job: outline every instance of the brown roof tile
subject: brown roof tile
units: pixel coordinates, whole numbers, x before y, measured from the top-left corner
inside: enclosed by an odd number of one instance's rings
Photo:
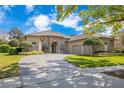
[[[86,39],[87,37],[82,34],[80,35],[73,36],[69,39],[69,43],[71,41],[81,40],[82,39]],[[114,37],[103,35],[96,35],[93,37],[97,37],[100,38],[98,37],[105,38],[112,38]]]
[[[63,35],[59,33],[48,30],[47,31],[37,32],[26,35],[29,36],[27,35],[36,36],[57,36],[65,38],[71,38],[69,36]]]

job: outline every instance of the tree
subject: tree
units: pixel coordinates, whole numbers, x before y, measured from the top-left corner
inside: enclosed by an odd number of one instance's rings
[[[11,29],[9,33],[8,31],[8,33],[10,37],[10,39],[11,39],[15,38],[19,40],[23,37],[23,33],[22,32],[19,28],[15,27]]]
[[[30,50],[28,49],[32,47],[32,43],[27,41],[22,41],[19,45],[20,48],[23,48],[23,51],[27,52],[28,51]]]
[[[67,5],[69,6],[58,5],[57,8],[57,19],[58,21],[62,21],[66,18],[70,16],[72,14],[77,14],[82,20],[83,33],[87,35],[92,35],[99,32],[103,32],[107,30],[106,29],[107,27],[112,28],[112,33],[113,35],[117,35],[119,31],[122,27],[122,23],[124,20],[124,6],[119,5],[117,6],[113,5],[107,6],[98,6],[100,5],[92,6],[88,6],[88,9],[86,10],[78,10],[79,7],[77,6]]]
[[[19,44],[19,40],[15,38],[11,39],[11,40],[8,44],[12,47],[17,47]]]
[[[0,38],[0,45],[3,44],[7,44],[9,42],[5,39],[3,38]]]
[[[85,47],[85,45],[93,47],[92,48],[93,55],[96,51],[97,47],[105,45],[104,44],[104,42],[100,39],[86,39],[83,44]]]

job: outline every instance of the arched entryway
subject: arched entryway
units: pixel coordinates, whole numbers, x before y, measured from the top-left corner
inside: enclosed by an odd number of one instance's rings
[[[51,52],[54,53],[58,53],[58,51],[59,47],[57,42],[53,42],[51,45]]]
[[[42,43],[42,47],[41,47],[43,52],[45,53],[49,53],[49,45],[47,41],[43,41]]]

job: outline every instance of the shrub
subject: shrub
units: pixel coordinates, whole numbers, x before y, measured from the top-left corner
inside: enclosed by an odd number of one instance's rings
[[[9,54],[11,55],[15,55],[20,53],[21,51],[22,53],[22,48],[18,47],[10,47],[9,50]]]
[[[9,43],[10,46],[13,47],[17,47],[19,45],[19,41],[18,40],[14,38],[15,39],[12,39]]]
[[[122,52],[121,49],[116,49],[115,52],[117,53],[121,53]]]
[[[1,46],[0,44],[0,52],[5,53],[6,53],[10,50],[9,49],[10,46],[6,44],[2,44]]]
[[[21,52],[22,52],[23,48],[17,47],[16,50],[18,53]]]
[[[122,50],[121,53],[124,53],[124,50]]]
[[[14,55],[18,54],[16,50],[16,47],[10,47],[9,49],[9,53],[10,55]]]
[[[21,49],[22,47],[24,52],[28,52],[30,47],[32,47],[32,43],[27,41],[24,41],[20,43],[19,46]]]
[[[18,53],[21,55],[36,55],[43,54],[43,52],[35,51],[31,51],[33,52],[24,52]]]

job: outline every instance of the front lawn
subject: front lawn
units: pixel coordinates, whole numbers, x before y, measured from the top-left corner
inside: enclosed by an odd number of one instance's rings
[[[21,58],[25,56],[17,55],[9,55],[5,53],[0,53],[0,79],[9,77],[18,76],[19,72],[19,64],[18,63]]]
[[[124,56],[109,56],[105,57],[93,56],[66,56],[65,59],[67,61],[70,63],[71,63],[79,67],[83,68],[98,67],[109,66],[120,65],[124,65]]]

